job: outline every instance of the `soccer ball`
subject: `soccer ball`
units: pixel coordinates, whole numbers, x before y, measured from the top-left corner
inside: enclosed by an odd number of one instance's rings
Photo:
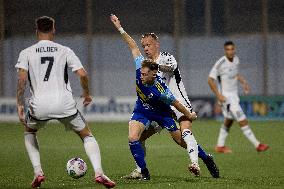
[[[71,159],[67,162],[66,170],[68,175],[75,179],[77,179],[82,177],[86,174],[87,168],[87,164],[80,158],[76,157]]]

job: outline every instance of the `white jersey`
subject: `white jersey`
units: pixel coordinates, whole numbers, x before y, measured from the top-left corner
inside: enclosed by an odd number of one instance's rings
[[[217,61],[211,70],[208,76],[214,79],[219,81],[219,89],[222,95],[223,95],[228,98],[231,97],[237,97],[238,99],[238,82],[237,78],[239,65],[239,58],[235,55],[232,62],[229,61],[226,56],[223,56]]]
[[[77,112],[75,100],[73,99],[71,87],[68,79],[67,68],[72,68],[73,72],[82,68],[83,67],[79,59],[71,49],[51,41],[47,40],[42,40],[35,44],[21,51],[17,63],[15,67],[19,69],[20,68],[28,71],[31,93],[32,95],[29,101],[29,113],[35,118],[41,120],[56,118],[64,118],[76,114]]]
[[[179,101],[184,105],[191,111],[192,111],[192,108],[186,91],[182,80],[180,72],[178,68],[177,62],[174,57],[174,56],[166,52],[161,52],[159,56],[155,62],[161,65],[171,66],[173,69],[174,70],[173,73],[167,73],[159,71],[158,70],[158,74],[166,84],[169,88],[178,101]],[[172,108],[175,110],[173,107]]]

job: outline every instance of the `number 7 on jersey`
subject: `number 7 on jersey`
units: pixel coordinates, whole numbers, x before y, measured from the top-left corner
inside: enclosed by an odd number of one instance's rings
[[[43,81],[48,81],[50,75],[50,71],[51,72],[54,60],[54,57],[41,57],[41,64],[45,64],[46,62],[47,61],[48,61],[48,65],[45,76]]]

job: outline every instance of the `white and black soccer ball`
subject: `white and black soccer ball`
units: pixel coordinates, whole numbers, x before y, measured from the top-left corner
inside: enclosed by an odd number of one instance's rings
[[[75,179],[77,179],[83,177],[86,173],[87,169],[87,165],[84,160],[83,160],[80,158],[76,157],[71,159],[67,162],[66,170],[68,175]]]

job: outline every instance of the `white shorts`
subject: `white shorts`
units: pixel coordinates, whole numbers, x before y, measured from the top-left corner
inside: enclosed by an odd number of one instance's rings
[[[72,130],[76,132],[80,132],[82,130],[86,127],[86,122],[84,118],[80,112],[78,110],[77,113],[71,116],[63,118],[55,119],[57,120],[63,124],[64,124],[66,130]],[[29,113],[27,113],[26,118],[26,122],[28,127],[34,130],[38,130],[41,128],[45,127],[45,126],[50,119],[48,120],[39,120],[32,117],[31,116]]]
[[[171,107],[176,117],[177,122],[182,116],[184,116],[184,114],[178,111],[175,107]],[[189,112],[192,112],[193,110],[191,106],[190,104],[190,106],[185,104],[183,104]]]
[[[239,122],[240,121],[242,121],[246,119],[246,116],[243,111],[238,101],[234,102],[228,103],[222,105],[222,112],[224,117],[228,119],[235,120]]]

